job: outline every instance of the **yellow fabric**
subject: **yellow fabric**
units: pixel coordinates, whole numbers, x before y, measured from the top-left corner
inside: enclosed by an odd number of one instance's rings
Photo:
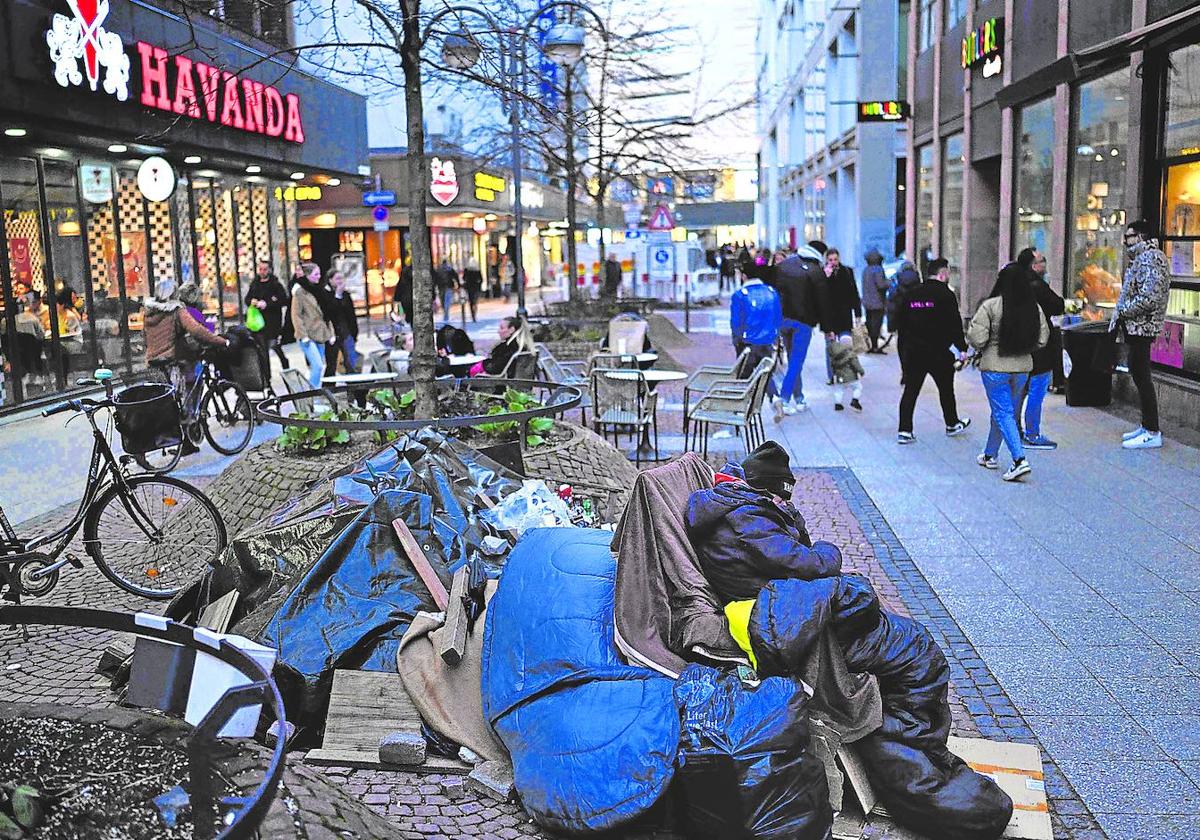
[[[746,653],[753,668],[757,669],[757,661],[750,642],[748,626],[755,600],[746,600],[742,601],[734,601],[727,604],[724,609],[730,628],[730,633],[741,649]]]

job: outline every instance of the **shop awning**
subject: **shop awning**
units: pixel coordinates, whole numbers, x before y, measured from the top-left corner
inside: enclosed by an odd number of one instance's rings
[[[1096,68],[1139,51],[1148,51],[1185,36],[1190,29],[1200,26],[1200,6],[1195,6],[1092,47],[1072,53],[1005,87],[997,93],[996,100],[1002,108],[1012,107],[1050,91],[1059,84],[1072,82]]]

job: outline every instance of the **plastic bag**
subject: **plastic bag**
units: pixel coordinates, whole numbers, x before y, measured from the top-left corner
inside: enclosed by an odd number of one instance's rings
[[[259,332],[265,327],[265,319],[260,309],[255,306],[250,306],[247,310],[245,318],[245,327],[252,332]]]
[[[481,518],[498,529],[515,531],[519,537],[530,529],[540,527],[568,527],[572,525],[571,513],[565,502],[542,481],[528,479],[519,490],[509,495],[496,507],[481,513]]]
[[[824,840],[830,836],[833,819],[824,767],[809,749],[808,697],[799,681],[778,677],[769,678],[753,688],[743,684],[736,676],[694,663],[682,672],[673,692],[683,722],[677,776],[685,803],[688,836],[695,838],[776,838],[790,840]]]

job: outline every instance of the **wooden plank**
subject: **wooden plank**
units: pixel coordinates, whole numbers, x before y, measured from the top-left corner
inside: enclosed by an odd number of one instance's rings
[[[465,602],[467,595],[469,573],[465,567],[459,569],[453,578],[449,602],[443,627],[431,632],[430,637],[436,652],[448,665],[455,666],[461,662],[466,648],[469,621]]]
[[[233,614],[239,599],[240,594],[236,589],[212,602],[201,611],[196,626],[206,628],[219,633],[226,633],[231,623]]]
[[[393,527],[406,554],[440,610],[446,610],[449,602],[449,597],[445,587],[438,576],[415,538],[401,517],[393,520]]]
[[[365,769],[393,769],[401,771],[429,774],[453,774],[467,776],[475,767],[457,759],[444,758],[439,756],[428,756],[423,765],[382,765],[378,758],[378,744],[373,753],[365,751],[343,751],[323,749],[315,749],[307,753],[304,759],[305,763],[327,766],[342,766]]]

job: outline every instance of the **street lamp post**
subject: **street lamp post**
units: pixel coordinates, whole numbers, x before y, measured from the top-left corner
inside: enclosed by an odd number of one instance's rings
[[[590,15],[596,22],[603,38],[608,39],[607,30],[598,14],[581,0],[552,0],[539,6],[522,27],[503,28],[487,10],[467,5],[455,5],[447,7],[432,18],[426,28],[422,42],[427,41],[437,23],[450,14],[468,13],[482,17],[494,31],[505,33],[497,41],[500,51],[500,66],[508,88],[503,100],[507,108],[510,127],[513,183],[514,224],[514,277],[517,287],[517,314],[524,320],[527,316],[522,240],[524,233],[524,218],[522,200],[523,173],[520,135],[521,99],[525,93],[524,54],[522,43],[541,15],[557,7],[573,8]],[[548,31],[542,48],[549,59],[569,71],[583,57],[585,48],[585,31],[576,24],[557,24]],[[464,27],[443,38],[442,59],[451,69],[466,70],[474,66],[483,51],[478,42]],[[573,238],[573,230],[567,233]]]

